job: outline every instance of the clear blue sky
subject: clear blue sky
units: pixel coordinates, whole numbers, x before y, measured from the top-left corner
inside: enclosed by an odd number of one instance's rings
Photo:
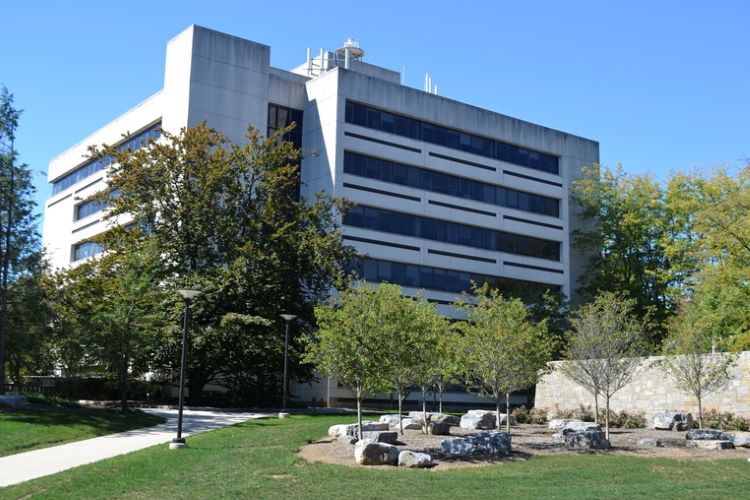
[[[5,2],[0,11],[0,79],[15,96],[17,106],[24,109],[16,144],[24,162],[43,173],[50,159],[161,88],[166,42],[192,23],[271,45],[272,66],[288,69],[304,62],[306,48],[335,50],[350,35],[367,50],[365,61],[406,72],[406,85],[421,88],[425,72],[431,73],[441,95],[600,141],[601,162],[612,167],[620,161],[627,172],[650,173],[663,180],[671,171],[716,166],[740,167],[750,155],[750,38],[747,31],[750,18],[750,2],[741,0],[683,1],[423,1],[333,2],[173,1],[133,0],[126,2]],[[44,174],[37,175],[40,206],[51,191]]]

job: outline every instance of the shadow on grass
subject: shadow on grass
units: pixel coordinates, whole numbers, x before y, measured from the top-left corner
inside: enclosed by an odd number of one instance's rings
[[[60,426],[86,426],[97,430],[104,434],[121,432],[140,427],[154,426],[164,422],[163,418],[137,411],[123,413],[109,410],[57,411],[46,409],[42,411],[5,410],[0,413],[1,421],[21,423],[37,426],[49,427]]]

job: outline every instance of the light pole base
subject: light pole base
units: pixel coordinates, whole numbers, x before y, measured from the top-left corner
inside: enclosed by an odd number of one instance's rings
[[[171,450],[178,449],[187,448],[187,445],[184,438],[179,438],[181,439],[174,438],[169,444],[169,449]]]

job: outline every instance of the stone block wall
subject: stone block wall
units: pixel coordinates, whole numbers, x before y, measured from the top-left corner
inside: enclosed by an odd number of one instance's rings
[[[663,356],[654,356],[643,359],[639,373],[633,381],[614,395],[611,400],[611,409],[616,411],[643,412],[650,419],[655,412],[662,410],[684,410],[697,413],[697,399],[678,390],[670,377],[653,364]],[[729,412],[745,417],[750,417],[750,350],[740,354],[735,367],[731,371],[732,377],[723,390],[703,396],[703,411],[714,409],[721,412]],[[581,405],[594,407],[593,397],[584,388],[568,378],[555,368],[562,362],[553,362],[553,371],[542,379],[536,386],[535,406],[539,408],[556,409],[574,409]],[[605,404],[600,397],[600,407]]]

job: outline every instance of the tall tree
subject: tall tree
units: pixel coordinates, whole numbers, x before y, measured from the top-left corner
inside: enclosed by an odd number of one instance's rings
[[[457,302],[455,306],[467,312],[468,320],[460,326],[463,335],[461,354],[467,367],[467,378],[478,386],[481,392],[495,399],[497,415],[497,429],[501,426],[500,400],[505,397],[507,431],[510,432],[510,393],[515,390],[523,389],[534,384],[547,365],[550,351],[549,342],[545,335],[546,326],[544,322],[536,325],[532,323],[525,305],[520,299],[506,299],[497,289],[491,289],[486,284],[480,288],[475,288],[473,292],[477,298],[477,304],[469,304],[465,301]]]
[[[633,299],[633,313],[642,319],[649,318],[650,324],[647,333],[652,337],[648,340],[654,346],[658,346],[666,332],[669,318],[674,314],[676,299],[671,293],[674,279],[664,246],[665,235],[670,232],[665,211],[663,190],[651,177],[627,175],[619,165],[613,170],[601,167],[600,176],[586,176],[573,184],[573,195],[582,208],[582,217],[590,223],[591,229],[574,233],[574,245],[592,256],[588,270],[584,273],[583,290],[593,297],[604,291],[627,295]]]
[[[5,393],[6,338],[9,317],[8,310],[10,289],[15,278],[19,273],[23,273],[39,260],[39,240],[37,232],[34,195],[35,191],[32,181],[32,175],[28,165],[17,163],[18,155],[14,147],[16,132],[21,111],[14,107],[12,94],[3,86],[0,92],[0,395]]]
[[[267,139],[250,127],[244,144],[229,143],[223,134],[202,124],[174,134],[164,132],[161,140],[137,149],[96,148],[91,153],[96,156],[109,155],[115,160],[109,177],[109,190],[99,196],[111,207],[106,218],[123,224],[97,239],[110,254],[127,253],[142,240],[149,240],[163,258],[155,276],[167,287],[199,287],[204,293],[193,309],[187,380],[190,401],[198,402],[203,387],[210,381],[239,380],[226,370],[232,365],[244,373],[255,373],[247,380],[256,380],[259,394],[278,391],[283,357],[277,356],[283,324],[278,313],[285,311],[299,316],[298,326],[308,330],[315,326],[314,305],[327,297],[330,289],[343,275],[346,264],[354,254],[343,245],[337,225],[337,213],[342,204],[322,195],[309,200],[298,196],[300,150],[282,139],[289,129],[281,129]],[[176,333],[157,356],[166,372],[172,368],[180,338]],[[309,377],[309,369],[299,364],[299,342],[292,338],[290,357],[292,376]],[[250,355],[241,351],[266,342],[271,348],[261,354],[269,358],[250,367]],[[240,334],[257,337],[257,342],[225,342],[221,340]],[[263,320],[246,323],[223,320],[228,314]],[[229,359],[247,359],[244,365],[223,363]],[[174,319],[177,323],[178,310],[174,307]]]
[[[581,306],[573,316],[568,348],[567,361],[560,365],[562,372],[590,392],[595,400],[595,409],[598,422],[598,395],[605,399],[605,437],[609,440],[609,428],[610,400],[613,395],[631,382],[638,373],[642,360],[636,356],[643,354],[643,338],[644,322],[633,315],[635,304],[634,299],[624,299],[612,292],[602,292],[592,303]]]
[[[711,335],[710,329],[706,328],[706,317],[686,303],[673,323],[671,332],[665,343],[663,352],[664,356],[659,365],[666,374],[672,378],[679,389],[695,397],[697,401],[699,427],[703,428],[703,397],[726,386],[731,379],[730,369],[737,364],[737,355],[733,353],[714,352],[717,339]]]

